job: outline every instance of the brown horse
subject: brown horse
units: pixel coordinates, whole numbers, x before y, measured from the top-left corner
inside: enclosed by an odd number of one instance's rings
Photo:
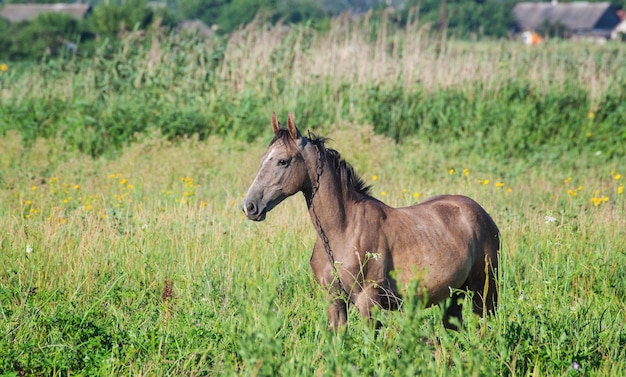
[[[268,212],[286,198],[298,192],[304,194],[311,218],[317,232],[317,237],[310,263],[318,282],[329,290],[332,301],[328,309],[329,324],[335,328],[347,322],[347,302],[354,302],[363,317],[371,317],[371,309],[375,304],[387,309],[397,309],[401,302],[399,290],[417,279],[419,288],[418,295],[426,295],[429,306],[451,297],[451,302],[444,315],[444,327],[454,329],[458,327],[450,320],[453,316],[461,323],[461,299],[465,290],[473,291],[473,312],[482,315],[495,312],[497,300],[495,273],[498,264],[499,230],[489,214],[478,204],[468,197],[456,195],[444,195],[431,198],[417,205],[401,208],[393,208],[370,196],[369,190],[347,162],[334,150],[325,147],[323,138],[303,137],[296,127],[293,117],[289,114],[286,129],[281,126],[273,113],[272,126],[275,135],[261,161],[261,166],[242,204],[242,209],[249,220],[262,221]]]

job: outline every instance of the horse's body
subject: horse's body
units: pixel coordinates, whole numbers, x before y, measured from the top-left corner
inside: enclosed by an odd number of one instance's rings
[[[495,311],[497,296],[495,277],[500,243],[498,228],[484,209],[473,200],[464,196],[450,195],[437,196],[410,207],[392,208],[369,195],[369,189],[337,152],[324,146],[324,139],[309,139],[300,135],[290,114],[287,129],[281,128],[274,115],[272,121],[275,137],[262,160],[260,169],[242,204],[243,210],[249,219],[260,221],[275,206],[287,197],[300,191],[304,194],[312,220],[318,234],[311,259],[311,266],[318,282],[329,289],[332,301],[328,311],[330,324],[335,327],[347,321],[347,299],[355,304],[363,317],[370,317],[371,309],[375,304],[387,309],[396,309],[401,302],[400,291],[417,279],[421,295],[424,289],[431,305],[453,297],[444,317],[444,325],[449,328],[457,328],[449,319],[454,316],[461,322],[461,308],[459,300],[466,289],[473,292],[474,313],[482,314]]]

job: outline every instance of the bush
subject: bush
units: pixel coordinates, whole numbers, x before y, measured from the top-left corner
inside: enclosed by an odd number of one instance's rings
[[[601,150],[610,156],[624,155],[624,148],[620,146],[626,144],[626,134],[619,125],[624,124],[626,111],[623,91],[611,91],[598,104],[598,114],[589,113],[589,92],[573,84],[561,89],[552,88],[546,93],[537,93],[529,83],[511,81],[501,90],[490,90],[480,96],[473,94],[480,90],[480,83],[476,83],[473,91],[456,88],[432,92],[419,88],[407,91],[398,85],[385,86],[375,85],[368,88],[365,108],[367,121],[374,125],[376,132],[389,136],[398,141],[413,134],[434,142],[454,141],[463,144],[466,150],[478,148],[493,155],[507,157],[519,157],[548,150],[564,153],[569,150],[592,152]],[[480,145],[469,145],[475,142],[480,141]]]

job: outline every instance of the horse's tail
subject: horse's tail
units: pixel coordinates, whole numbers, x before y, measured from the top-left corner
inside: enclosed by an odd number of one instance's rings
[[[495,314],[498,298],[497,274],[498,268],[498,256],[501,245],[500,232],[497,226],[489,214],[485,212],[486,234],[482,244],[483,246],[483,261],[476,261],[479,266],[483,270],[481,274],[483,282],[483,287],[479,290],[480,294],[474,296],[474,312],[483,316],[487,314]]]

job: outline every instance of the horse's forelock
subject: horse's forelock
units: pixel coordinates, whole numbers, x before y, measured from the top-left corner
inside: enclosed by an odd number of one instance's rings
[[[269,148],[278,142],[282,142],[287,149],[288,153],[296,155],[298,152],[297,144],[287,129],[280,128],[274,137],[269,144]]]

